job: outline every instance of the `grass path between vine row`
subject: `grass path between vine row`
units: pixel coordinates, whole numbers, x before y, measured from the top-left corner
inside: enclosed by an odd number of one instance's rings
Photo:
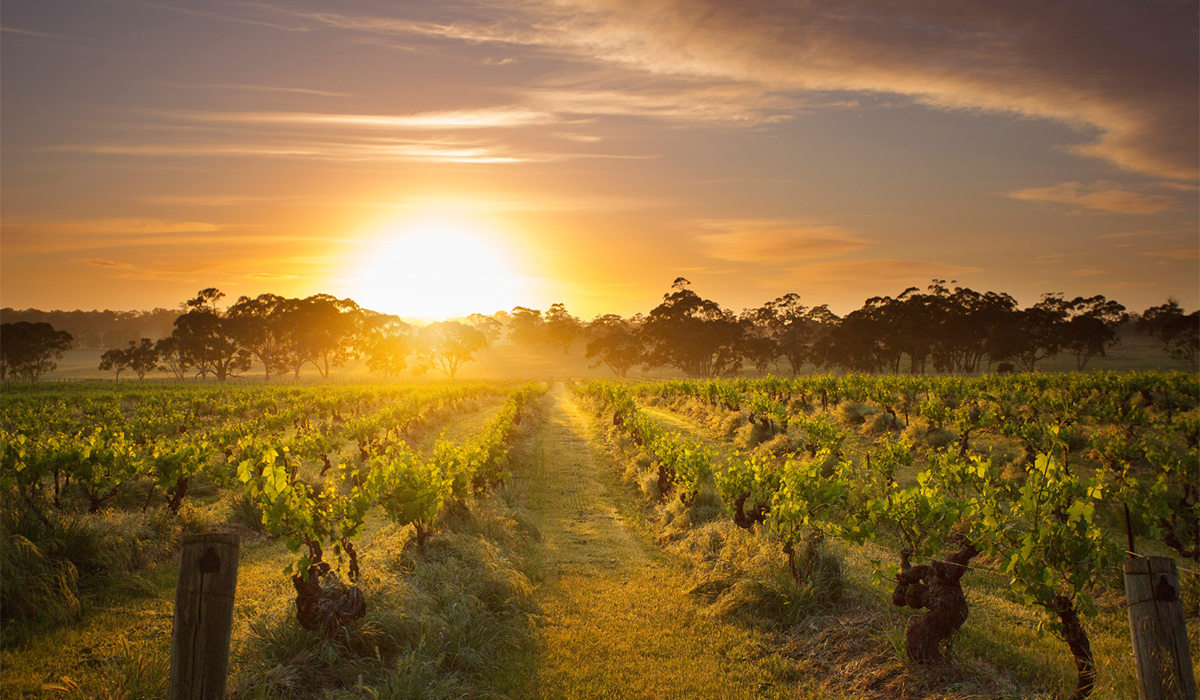
[[[630,507],[630,492],[618,481],[606,456],[589,441],[589,420],[561,382],[552,386],[551,405],[541,433],[538,463],[525,471],[526,503],[544,538],[540,567],[543,577],[537,593],[543,616],[538,647],[503,685],[513,698],[810,698],[787,675],[788,662],[766,649],[751,630],[705,616],[685,592],[689,577],[683,567],[649,542]]]

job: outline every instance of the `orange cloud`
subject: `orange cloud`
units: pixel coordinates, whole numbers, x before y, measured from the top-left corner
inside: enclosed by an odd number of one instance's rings
[[[1023,189],[1007,193],[1012,198],[1027,201],[1058,203],[1070,205],[1080,208],[1113,213],[1140,214],[1155,213],[1169,209],[1175,204],[1175,200],[1168,196],[1142,194],[1118,188],[1108,183],[1103,182],[1090,185],[1084,185],[1078,182],[1068,182],[1048,187]]]
[[[801,266],[792,270],[792,276],[809,284],[822,284],[841,287],[854,286],[866,289],[900,285],[923,284],[933,278],[951,278],[965,273],[980,272],[981,268],[946,264],[935,262],[894,259],[867,259],[863,260],[843,260],[819,262]]]
[[[840,0],[818,3],[705,0],[578,0],[574,2],[534,2],[495,8],[484,3],[453,18],[435,21],[326,12],[308,13],[277,5],[256,5],[256,11],[311,28],[334,27],[370,35],[410,35],[539,47],[669,81],[683,76],[750,87],[763,99],[789,91],[829,91],[903,96],[938,109],[976,109],[1047,119],[1067,124],[1094,140],[1069,149],[1078,155],[1104,159],[1128,170],[1194,183],[1198,176],[1196,123],[1200,120],[1195,35],[1197,6],[1187,2],[1076,4],[1036,2],[944,4],[918,0]]]
[[[707,220],[690,222],[690,227],[713,232],[697,234],[697,239],[710,257],[736,262],[793,263],[805,260],[836,257],[864,249],[869,242],[838,226],[828,224],[779,220]]]
[[[4,222],[3,227],[4,235],[29,236],[52,236],[73,235],[77,236],[122,234],[131,235],[215,231],[219,229],[218,225],[202,222],[186,222],[157,219],[131,218],[108,218],[104,219],[19,222]]]
[[[1150,251],[1142,252],[1141,255],[1146,257],[1157,258],[1164,260],[1175,260],[1179,261],[1190,260],[1194,260],[1200,258],[1200,250],[1193,249],[1182,249],[1159,251]]]
[[[92,258],[86,259],[76,258],[71,261],[78,262],[94,266],[115,269],[131,269],[133,266],[127,263],[118,262],[99,258]]]
[[[1161,235],[1178,232],[1178,231],[1141,230],[1143,231],[1120,232],[1116,233],[1104,234],[1095,237],[1099,240],[1122,239],[1149,236]]]
[[[397,130],[440,130],[518,127],[554,123],[559,119],[550,113],[517,107],[496,107],[490,108],[417,113],[405,115],[340,114],[283,112],[164,112],[165,115],[192,121],[332,126]]]
[[[535,160],[551,160],[559,156],[507,155],[500,146],[457,144],[441,141],[417,142],[388,139],[376,139],[353,142],[284,141],[278,144],[261,143],[149,144],[83,144],[58,147],[52,150],[108,155],[173,156],[257,156],[303,158],[343,161],[366,160],[394,160],[424,162],[481,163],[511,163]]]

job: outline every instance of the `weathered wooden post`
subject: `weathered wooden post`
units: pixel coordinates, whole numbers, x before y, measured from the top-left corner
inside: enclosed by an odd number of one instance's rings
[[[1139,700],[1195,700],[1196,686],[1191,663],[1186,626],[1179,591],[1175,559],[1168,557],[1138,557],[1127,560],[1124,565],[1126,594],[1133,649],[1135,654],[1139,684]]]
[[[185,535],[182,541],[179,576],[174,612],[168,700],[224,700],[240,545],[239,535],[211,533],[200,535]]]

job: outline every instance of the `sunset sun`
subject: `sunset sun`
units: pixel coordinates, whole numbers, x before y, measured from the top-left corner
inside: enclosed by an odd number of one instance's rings
[[[352,297],[365,307],[412,318],[439,319],[511,308],[519,303],[520,280],[514,268],[512,251],[505,249],[499,235],[479,225],[448,220],[424,220],[394,227],[383,234],[363,252],[349,285]]]

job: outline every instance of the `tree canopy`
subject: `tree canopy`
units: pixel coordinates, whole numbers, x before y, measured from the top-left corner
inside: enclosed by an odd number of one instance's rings
[[[445,321],[424,326],[418,331],[415,346],[415,352],[417,363],[413,370],[419,373],[433,369],[443,373],[448,377],[454,377],[462,364],[472,360],[475,352],[485,347],[487,342],[484,333],[470,326],[454,321]]]
[[[650,366],[674,366],[693,377],[711,377],[735,373],[742,367],[741,343],[743,336],[743,329],[733,312],[722,308],[715,302],[701,297],[688,287],[691,283],[683,278],[677,278],[672,286],[675,291],[664,295],[664,301],[648,313],[642,328],[642,335],[646,344],[646,363]]]
[[[57,366],[56,360],[72,347],[72,336],[67,331],[56,331],[51,324],[44,322],[32,323],[24,321],[0,324],[0,378],[24,378],[34,382],[44,374],[54,370]]]

